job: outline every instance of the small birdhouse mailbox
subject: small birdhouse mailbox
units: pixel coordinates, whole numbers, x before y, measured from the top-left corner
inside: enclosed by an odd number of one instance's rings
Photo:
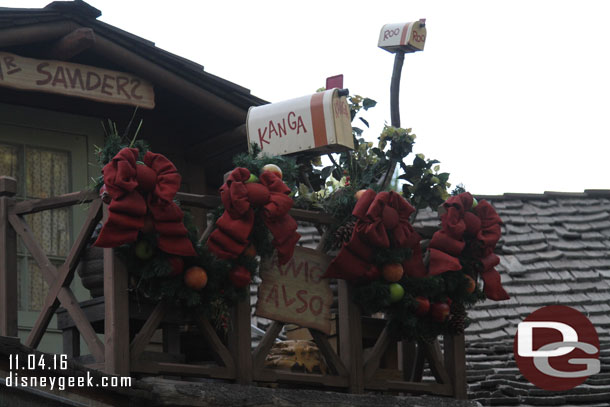
[[[405,23],[387,24],[382,27],[379,38],[378,45],[381,48],[392,53],[398,51],[402,51],[406,53],[410,53],[423,50],[427,34],[425,23],[425,18],[418,21]]]
[[[333,89],[285,101],[250,108],[247,117],[247,131],[249,143],[255,143],[259,145],[263,153],[271,155],[282,155],[311,150],[318,151],[325,153],[353,149],[353,142],[350,111],[346,98],[346,92],[338,89]]]

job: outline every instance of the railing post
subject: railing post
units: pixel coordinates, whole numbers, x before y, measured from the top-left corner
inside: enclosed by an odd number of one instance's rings
[[[338,280],[339,314],[339,344],[340,356],[343,363],[349,371],[349,391],[352,393],[364,393],[364,370],[362,340],[362,329],[361,314],[359,309],[351,300],[348,283],[343,280]]]
[[[16,337],[18,333],[17,273],[16,234],[9,222],[8,216],[12,206],[14,205],[17,188],[17,182],[15,178],[4,176],[0,176],[0,336],[9,336]]]
[[[465,354],[465,345],[464,334],[457,335],[444,335],[444,357],[445,365],[451,381],[453,385],[454,395],[455,399],[467,399],[467,384],[466,377]]]
[[[129,327],[128,284],[127,270],[111,248],[104,248],[104,287],[105,309],[105,323],[104,327],[105,341],[105,372],[125,376],[130,375]],[[107,218],[107,205],[104,204],[104,222]]]
[[[229,347],[235,361],[236,374],[237,384],[251,384],[253,380],[253,363],[251,347],[251,314],[250,301],[249,297],[236,303],[233,311],[232,318],[231,331],[229,334]],[[247,287],[248,292],[249,294],[249,287]]]

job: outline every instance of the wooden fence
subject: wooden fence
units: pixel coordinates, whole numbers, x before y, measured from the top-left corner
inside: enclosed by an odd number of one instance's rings
[[[209,321],[203,316],[190,317],[189,323],[196,325],[214,357],[214,361],[192,363],[168,356],[179,353],[179,319],[171,305],[163,302],[155,304],[142,317],[142,323],[135,325],[135,307],[130,307],[128,288],[128,273],[111,249],[104,249],[104,299],[91,306],[92,300],[79,303],[69,287],[88,240],[105,212],[104,203],[91,191],[78,192],[51,198],[16,202],[16,181],[9,177],[0,177],[0,336],[17,336],[17,235],[40,267],[49,289],[42,308],[25,344],[33,349],[37,347],[52,317],[61,306],[73,324],[64,334],[64,352],[78,358],[80,337],[84,339],[91,354],[89,365],[109,373],[125,376],[134,374],[192,376],[226,379],[242,384],[261,382],[287,383],[360,393],[370,390],[443,395],[462,399],[466,398],[465,351],[463,335],[444,337],[444,354],[439,343],[407,342],[383,320],[377,319],[374,325],[378,326],[372,348],[363,348],[363,334],[369,329],[358,308],[350,299],[349,285],[339,280],[337,331],[339,339],[337,349],[332,346],[325,334],[313,329],[309,330],[329,368],[326,374],[301,373],[265,367],[265,360],[284,323],[274,321],[256,348],[252,351],[250,300],[239,302],[232,311],[231,329],[226,340],[220,337]],[[24,219],[27,214],[75,205],[89,203],[88,215],[64,263],[57,268],[49,260]],[[179,193],[176,197],[184,207],[211,209],[220,205],[219,197]],[[332,223],[334,218],[327,214],[294,209],[290,213],[295,219],[322,225]],[[158,328],[163,330],[164,358],[150,358],[145,351]],[[400,370],[379,367],[389,349],[398,350]],[[435,381],[421,381],[426,361]],[[103,343],[96,333],[103,333]]]

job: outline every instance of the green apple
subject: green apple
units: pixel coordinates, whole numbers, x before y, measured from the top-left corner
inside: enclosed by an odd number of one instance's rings
[[[136,243],[135,249],[135,253],[136,257],[142,260],[148,260],[152,258],[154,254],[154,250],[151,244],[146,240],[141,240]]]
[[[472,209],[476,207],[478,204],[478,203],[477,199],[473,197]]]
[[[401,284],[397,283],[393,283],[389,285],[390,293],[390,302],[393,303],[400,301],[404,296],[405,291]]]
[[[259,178],[254,174],[250,174],[250,175],[249,179],[244,182],[246,183],[255,183],[259,182]]]

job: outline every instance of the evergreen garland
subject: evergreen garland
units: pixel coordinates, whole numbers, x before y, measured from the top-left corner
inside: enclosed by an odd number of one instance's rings
[[[230,310],[236,302],[246,299],[250,293],[248,287],[235,287],[229,276],[231,271],[239,266],[243,266],[253,277],[257,275],[259,264],[257,256],[270,257],[273,253],[272,237],[257,209],[255,213],[255,221],[250,238],[256,252],[254,256],[243,254],[234,259],[227,260],[219,259],[204,246],[198,243],[198,234],[190,211],[183,211],[184,215],[183,221],[188,233],[188,237],[198,256],[180,258],[184,265],[182,270],[173,270],[172,262],[177,256],[165,253],[157,248],[157,236],[155,232],[147,233],[140,231],[135,242],[115,248],[117,254],[126,265],[130,279],[130,290],[137,300],[148,302],[169,301],[187,311],[199,313],[214,322],[217,328],[229,330]],[[136,139],[139,127],[133,137],[129,137],[129,125],[122,138],[118,133],[116,126],[112,121],[103,125],[106,137],[104,146],[95,148],[100,168],[110,162],[119,151],[126,147],[139,148],[140,158],[150,149],[145,141]],[[254,154],[242,154],[235,157],[235,165],[248,168],[253,174],[260,174],[262,168],[265,164],[274,163],[282,169],[284,181],[295,186],[296,168],[294,160],[281,157],[257,157],[258,153],[255,147]],[[207,283],[201,290],[193,289],[186,285],[184,278],[186,271],[192,267],[201,267],[207,275]],[[138,245],[147,245],[152,251],[151,257],[142,258],[137,255]],[[225,208],[221,205],[212,211],[214,220],[220,217]],[[103,184],[103,177],[99,176],[95,181],[95,189],[99,191]]]

